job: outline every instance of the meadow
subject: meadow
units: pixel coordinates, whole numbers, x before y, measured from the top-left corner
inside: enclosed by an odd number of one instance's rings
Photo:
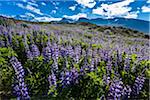
[[[68,99],[73,100],[114,100],[141,99],[148,100],[149,96],[149,82],[150,72],[149,68],[150,64],[149,55],[150,48],[149,47],[149,37],[143,33],[133,30],[120,27],[97,26],[92,24],[84,23],[76,23],[72,24],[64,23],[34,23],[9,19],[1,17],[0,20],[0,95],[2,99],[13,99],[17,98],[19,100],[49,100],[54,99],[64,100]]]

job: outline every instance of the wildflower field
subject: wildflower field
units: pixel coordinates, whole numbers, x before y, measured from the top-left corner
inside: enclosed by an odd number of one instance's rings
[[[149,53],[150,50],[149,45],[149,39],[142,33],[128,29],[120,27],[116,27],[98,26],[90,24],[84,23],[69,24],[61,23],[33,23],[21,21],[15,21],[11,19],[4,18],[0,18],[0,95],[2,100],[12,99],[25,100],[67,100],[65,99],[74,100],[125,100],[130,99],[135,100],[139,99],[148,100],[149,96],[149,82],[150,72],[149,68],[150,64]]]

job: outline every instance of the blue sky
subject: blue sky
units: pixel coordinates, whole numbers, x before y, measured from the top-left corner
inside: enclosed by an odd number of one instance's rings
[[[104,18],[106,19],[118,17],[129,18],[139,19],[149,21],[150,7],[150,0],[4,0],[0,0],[0,15],[11,17],[20,18],[28,20],[37,21],[58,21],[62,19],[62,18],[66,18],[70,19],[77,20],[82,17],[89,18],[87,19],[100,18]]]

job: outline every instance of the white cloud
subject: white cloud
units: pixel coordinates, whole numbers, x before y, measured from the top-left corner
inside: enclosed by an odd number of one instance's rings
[[[72,6],[68,8],[71,9],[73,12],[76,8],[76,6]]]
[[[22,5],[24,4],[17,3],[16,5],[21,8],[26,8]]]
[[[27,2],[27,0],[22,0],[23,2]]]
[[[140,9],[142,9],[142,12],[150,12],[150,6],[144,6]]]
[[[84,18],[82,17],[86,18],[87,16],[87,14],[82,13],[78,13],[80,14],[70,16],[66,15],[63,15],[64,18],[66,18],[74,20],[78,20],[80,18]]]
[[[31,2],[36,3],[37,0],[30,0]]]
[[[36,16],[31,13],[26,13],[24,14],[31,17],[35,17]]]
[[[35,21],[46,22],[55,21],[59,21],[63,18],[59,18],[47,17],[38,17],[34,18]]]
[[[21,18],[26,18],[28,16],[24,15],[20,15]]]
[[[95,0],[76,0],[77,3],[89,8],[93,8],[94,7],[96,3]]]
[[[56,12],[56,10],[52,10],[51,13],[55,14]]]
[[[150,3],[150,0],[148,0],[147,3]]]
[[[40,15],[43,15],[43,13],[40,13],[42,12],[38,9],[30,5],[27,5],[26,8],[27,9],[31,11]]]
[[[123,17],[125,18],[137,18],[138,16],[139,11],[134,12],[126,13],[128,14]]]
[[[58,9],[57,5],[55,8],[56,9]]]
[[[55,2],[51,1],[51,2],[54,6],[58,6],[60,3],[59,2]],[[54,1],[55,1],[56,0],[54,0]],[[60,0],[58,0],[58,1],[59,1]]]
[[[135,1],[133,0],[125,0],[123,1],[111,4],[101,4],[101,6],[96,9],[93,9],[93,14],[96,14],[104,16],[107,18],[120,17],[125,17],[133,15],[132,16],[134,15],[135,17],[135,14],[131,14],[130,12],[132,8],[127,6],[129,5],[129,4]]]
[[[30,5],[25,6],[22,4],[19,3],[15,5],[19,6],[18,7],[29,10],[37,14],[42,15],[44,14],[42,13],[41,13],[40,9],[38,9]]]
[[[29,5],[38,7],[38,4],[30,2],[28,2]]]
[[[46,5],[44,2],[40,3],[44,6]]]
[[[52,2],[53,5],[56,5],[55,2]]]
[[[0,16],[6,17],[9,18],[15,17],[15,15],[10,15],[0,14]]]

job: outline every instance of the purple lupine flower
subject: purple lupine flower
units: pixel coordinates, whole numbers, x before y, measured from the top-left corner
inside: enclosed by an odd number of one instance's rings
[[[55,42],[51,49],[51,55],[53,60],[52,69],[54,72],[58,72],[58,61],[59,53],[59,49],[56,43]]]
[[[48,46],[44,48],[42,52],[42,54],[44,58],[45,61],[48,62],[49,62],[52,55],[52,52],[50,47]]]
[[[82,70],[84,74],[86,71],[90,71],[90,66],[89,68],[90,64],[89,66],[86,56],[84,60],[84,64],[81,68],[81,72]]]
[[[9,46],[10,44],[9,39],[8,41],[8,37],[9,33],[8,32],[4,32],[4,36],[6,40],[5,43],[6,46]]]
[[[54,54],[55,50],[54,46],[51,46],[52,58],[56,57],[55,56],[55,52]]]
[[[107,61],[108,61],[109,55],[108,54],[108,50],[102,50],[100,53],[102,60]]]
[[[51,43],[48,37],[48,41],[46,45],[50,47],[53,45]]]
[[[27,58],[31,60],[33,59],[32,52],[28,49],[26,49],[26,52],[25,50]]]
[[[58,60],[55,58],[53,58],[52,70],[55,72],[58,72]]]
[[[97,56],[98,50],[96,49],[95,48],[92,52],[92,56],[96,58],[98,55]]]
[[[87,49],[85,54],[86,54],[84,58],[84,63],[83,66],[82,66],[80,71],[82,72],[82,74],[85,74],[87,70],[88,72],[94,69],[92,67],[94,66],[92,65],[93,63],[91,63],[91,65],[88,63],[88,50]],[[91,65],[92,65],[92,66]]]
[[[126,98],[130,98],[131,93],[132,91],[130,86],[128,85],[124,87],[123,92],[123,96]]]
[[[112,62],[109,60],[106,65],[107,65],[107,71],[111,71],[112,67]]]
[[[67,56],[73,57],[74,56],[74,52],[72,46],[70,44],[67,48]]]
[[[16,91],[17,89],[16,93],[17,92],[19,91],[17,90],[19,86],[20,91],[19,89],[20,93],[19,97],[24,100],[30,99],[29,94],[28,96],[28,91],[25,83],[24,82],[24,73],[25,75],[24,70],[21,64],[16,57],[12,57],[10,60],[10,62],[12,65],[15,71],[15,74],[17,78],[18,84],[18,86],[16,86]]]
[[[40,52],[38,48],[35,44],[32,44],[31,47],[32,56],[34,57],[38,57],[40,54]]]
[[[118,63],[122,62],[122,54],[118,49],[117,51],[117,61]]]
[[[78,78],[79,74],[77,70],[78,69],[73,68],[71,69],[72,79],[72,83],[75,83],[73,84],[78,83]]]
[[[15,84],[12,84],[13,92],[12,91],[13,95],[15,95],[16,97],[20,97],[21,93],[19,86],[16,82]]]
[[[72,84],[71,83],[71,74],[68,70],[66,73],[65,71],[65,79],[64,79],[62,84],[67,86],[68,85]]]
[[[132,94],[134,95],[138,95],[140,91],[141,90],[142,90],[145,80],[145,77],[141,76],[138,76],[136,79],[132,88]]]
[[[12,43],[12,35],[9,31],[8,35],[8,39],[10,46]]]
[[[61,84],[64,86],[68,86],[69,85],[78,83],[78,75],[79,77],[78,71],[74,68],[73,67],[70,71],[66,71],[66,72],[61,74]]]
[[[106,76],[106,74],[103,78],[103,79],[107,85],[110,83],[110,76]]]
[[[24,70],[21,64],[16,57],[12,57],[10,60],[11,63],[16,73],[16,75],[20,75],[24,76]]]
[[[120,100],[123,92],[123,82],[120,80],[115,80],[110,86],[108,95],[108,99]]]
[[[130,60],[127,56],[127,58],[125,58],[124,66],[124,70],[127,71],[131,70],[130,69]]]
[[[69,71],[65,71],[65,70],[61,72],[60,77],[61,83],[64,88],[65,86],[70,84],[70,79],[69,81],[70,77],[69,79],[70,75]]]
[[[52,72],[50,76],[49,74],[48,80],[50,87],[52,86],[56,86],[57,85],[57,81],[56,76],[52,70]]]
[[[54,45],[55,52],[54,53],[56,60],[58,60],[59,56],[59,48],[57,44]]]
[[[87,55],[91,57],[92,57],[93,52],[91,48],[90,47],[87,51]]]
[[[90,71],[94,71],[95,67],[94,69],[95,65],[95,60],[92,56],[90,67],[89,65],[90,69]]]
[[[62,84],[65,78],[65,70],[63,70],[60,74],[59,80],[60,79],[62,85],[64,84]]]
[[[104,59],[102,60],[107,61],[108,61],[109,57],[108,52],[108,50],[107,50],[103,52],[104,54]]]
[[[66,55],[66,49],[63,47],[61,47],[60,53],[62,57],[65,57]]]
[[[22,40],[25,46],[25,51],[27,58],[28,59],[32,60],[33,58],[32,53],[29,48],[29,45],[27,43],[27,38],[25,34],[24,37]]]
[[[80,73],[79,71],[81,77],[82,76],[85,74],[85,71],[83,67],[81,68],[80,69]]]
[[[76,63],[78,63],[81,55],[81,47],[79,46],[78,45],[75,49],[75,59]]]

